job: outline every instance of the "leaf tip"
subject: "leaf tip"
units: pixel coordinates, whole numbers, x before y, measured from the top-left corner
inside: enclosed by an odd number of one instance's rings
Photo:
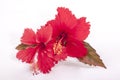
[[[102,67],[106,69],[108,68],[103,64],[103,66]]]

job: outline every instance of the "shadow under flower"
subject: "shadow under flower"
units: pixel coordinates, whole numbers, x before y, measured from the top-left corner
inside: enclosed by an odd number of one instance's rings
[[[94,66],[90,66],[87,64],[85,64],[79,61],[75,58],[69,58],[65,61],[62,61],[58,63],[59,64],[55,66],[64,66],[68,67],[69,65],[69,67],[82,68],[94,68]]]

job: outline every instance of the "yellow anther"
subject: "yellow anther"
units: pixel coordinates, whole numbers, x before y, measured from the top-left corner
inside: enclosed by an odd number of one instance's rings
[[[54,44],[53,48],[54,52],[54,54],[59,54],[57,55],[61,54],[62,50],[61,40],[60,42],[59,40],[59,42]]]

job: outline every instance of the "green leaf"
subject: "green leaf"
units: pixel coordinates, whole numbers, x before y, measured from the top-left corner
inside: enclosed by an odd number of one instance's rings
[[[84,42],[85,47],[87,48],[88,52],[86,56],[82,58],[78,58],[78,60],[86,64],[97,66],[100,66],[106,68],[106,67],[100,58],[101,57],[97,54],[95,49],[90,46],[87,42]]]
[[[28,47],[35,47],[37,45],[30,45],[22,44],[23,43],[19,44],[16,48],[18,50],[23,50],[27,48]]]
[[[18,50],[22,50],[26,49],[29,45],[23,44],[22,43],[20,44],[15,48]]]

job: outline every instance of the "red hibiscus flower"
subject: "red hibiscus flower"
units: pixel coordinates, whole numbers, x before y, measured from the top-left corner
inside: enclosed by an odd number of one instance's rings
[[[52,32],[52,28],[50,25],[46,26],[45,26],[40,29],[37,30],[37,33],[36,33],[31,29],[25,29],[23,36],[21,38],[21,44],[18,46],[22,48],[17,54],[16,57],[24,62],[29,63],[33,63],[33,67],[36,69],[38,69],[42,72],[44,73],[48,73],[54,65],[55,63],[54,58],[53,60],[51,56],[53,53],[53,45],[52,41],[49,40],[51,40]]]
[[[57,12],[58,10],[58,13],[54,19],[47,22],[46,26],[42,26],[40,30],[39,28],[36,33],[31,29],[27,28],[27,30],[26,28],[23,35],[21,38],[21,44],[15,48],[19,50],[16,56],[16,57],[24,62],[31,64],[32,64],[32,71],[33,69],[35,74],[37,74],[38,71],[40,71],[44,73],[47,73],[52,70],[51,69],[57,62],[61,60],[65,60],[67,57],[68,56],[76,58],[80,61],[82,62],[90,65],[101,66],[105,68],[106,68],[99,56],[96,52],[88,43],[84,41],[87,37],[90,32],[89,30],[90,26],[89,22],[86,22],[86,17],[76,18],[69,9],[62,7],[58,7]],[[95,57],[96,59],[94,59]],[[97,63],[96,61],[97,60]]]
[[[86,56],[87,52],[87,50],[84,46],[83,40],[85,40],[89,33],[89,30],[90,26],[89,22],[86,22],[86,18],[84,17],[78,19],[66,8],[60,7],[57,9],[58,13],[59,14],[57,14],[55,19],[47,22],[47,25],[51,25],[53,29],[53,33],[52,37],[55,41],[56,39],[56,41],[53,48],[54,50],[54,54],[58,55],[57,56],[57,58],[56,56],[57,60],[60,60],[61,58],[64,59],[68,56],[67,55],[71,57],[74,57],[81,58],[85,56]]]

